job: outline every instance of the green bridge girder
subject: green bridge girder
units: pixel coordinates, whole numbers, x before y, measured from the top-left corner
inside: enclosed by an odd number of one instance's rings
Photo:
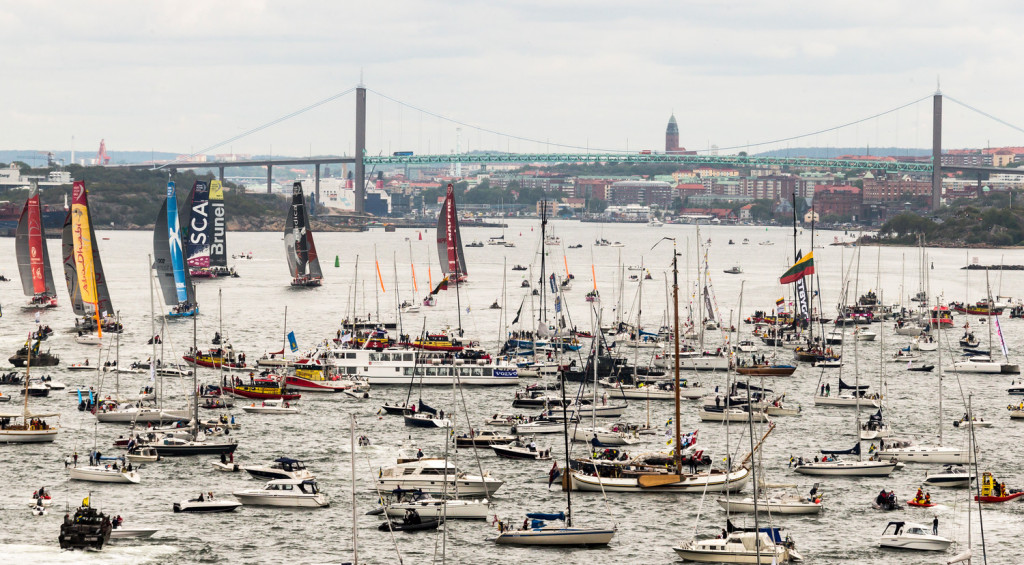
[[[913,162],[880,160],[778,157],[755,157],[724,155],[637,154],[589,154],[585,153],[551,154],[474,153],[468,154],[382,156],[365,156],[363,162],[367,165],[421,165],[463,163],[469,164],[506,163],[583,163],[587,164],[606,163],[634,163],[638,164],[669,163],[692,165],[711,165],[754,168],[776,166],[815,169],[813,168],[856,170],[883,170],[887,172],[905,172],[932,173],[932,162]]]

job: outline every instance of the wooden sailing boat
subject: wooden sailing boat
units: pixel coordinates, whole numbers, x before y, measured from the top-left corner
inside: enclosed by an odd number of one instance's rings
[[[301,182],[294,182],[293,187],[293,196],[288,217],[285,222],[284,237],[286,248],[286,256],[292,277],[291,286],[304,287],[321,287],[323,277],[314,242]]]
[[[34,352],[32,348],[28,348],[24,381],[25,388],[23,392],[24,398],[23,410],[19,413],[0,413],[0,419],[8,420],[13,422],[0,427],[0,443],[32,443],[53,442],[60,430],[58,413],[41,413],[35,414],[30,412],[28,405],[30,395],[28,391],[32,356]],[[43,418],[57,417],[59,422],[56,426],[48,424]],[[20,419],[20,424],[16,421]]]
[[[154,260],[153,267],[156,271],[165,304],[174,308],[167,314],[171,317],[190,317],[199,314],[199,308],[195,298],[194,289],[189,271],[185,265],[180,228],[178,220],[178,209],[174,182],[168,182],[166,196],[155,221],[153,240],[154,252]]]
[[[78,329],[88,331],[98,326],[107,331],[121,331],[120,325],[106,314],[114,311],[103,270],[91,217],[89,213],[88,194],[83,181],[74,181],[72,193],[72,205],[64,224],[62,234],[62,249],[65,277],[71,299],[72,307],[75,314],[83,317],[81,323],[76,319]]]
[[[455,203],[453,185],[448,183],[446,197],[439,213],[437,227],[437,249],[441,268],[443,273],[450,281],[458,283],[467,280],[468,273],[466,266]]]
[[[57,306],[57,297],[45,239],[44,227],[41,220],[38,185],[32,181],[29,194],[15,233],[15,248],[24,294],[32,298],[27,308],[52,308]]]

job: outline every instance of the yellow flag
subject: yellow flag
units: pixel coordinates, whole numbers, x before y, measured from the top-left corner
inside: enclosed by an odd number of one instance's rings
[[[83,499],[83,506],[88,507],[89,505],[89,501],[90,501],[89,497],[87,497]]]

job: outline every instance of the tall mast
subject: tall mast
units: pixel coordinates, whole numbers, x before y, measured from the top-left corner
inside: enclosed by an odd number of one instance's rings
[[[942,433],[943,413],[942,394],[943,390],[942,383],[942,365],[941,361],[942,357],[942,350],[940,346],[939,350],[940,354],[938,357],[937,365],[938,381],[938,420],[939,442],[939,446],[942,447]],[[942,329],[941,324],[937,324],[937,333],[941,335]],[[936,299],[936,306],[939,307],[939,299]]]
[[[194,439],[198,440],[199,425],[198,406],[199,395],[198,390],[197,377],[199,365],[197,363],[193,369],[193,387],[192,391],[193,403],[194,431]],[[197,316],[192,316],[193,322],[193,348],[196,356],[200,355],[197,346]],[[195,287],[193,284],[193,296],[195,293]]]
[[[151,255],[147,255],[147,272],[149,283],[151,313],[150,311],[151,325],[151,330],[152,356],[150,360],[150,381],[156,384],[157,343],[155,329],[155,318],[154,295],[152,265],[153,263]],[[158,409],[162,409],[162,379],[161,377],[157,392],[157,405]]]
[[[353,564],[358,565],[358,516],[356,504],[356,493],[355,489],[356,477],[356,461],[355,426],[356,425],[355,414],[351,412],[350,417],[350,438],[351,460],[351,475],[352,479],[351,486],[352,516],[352,524]]]

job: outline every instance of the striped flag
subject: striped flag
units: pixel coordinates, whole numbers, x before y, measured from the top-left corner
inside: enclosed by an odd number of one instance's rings
[[[780,278],[780,284],[790,284],[796,282],[804,277],[815,273],[814,268],[813,251],[802,258],[798,252],[797,259],[794,265],[787,270]]]

